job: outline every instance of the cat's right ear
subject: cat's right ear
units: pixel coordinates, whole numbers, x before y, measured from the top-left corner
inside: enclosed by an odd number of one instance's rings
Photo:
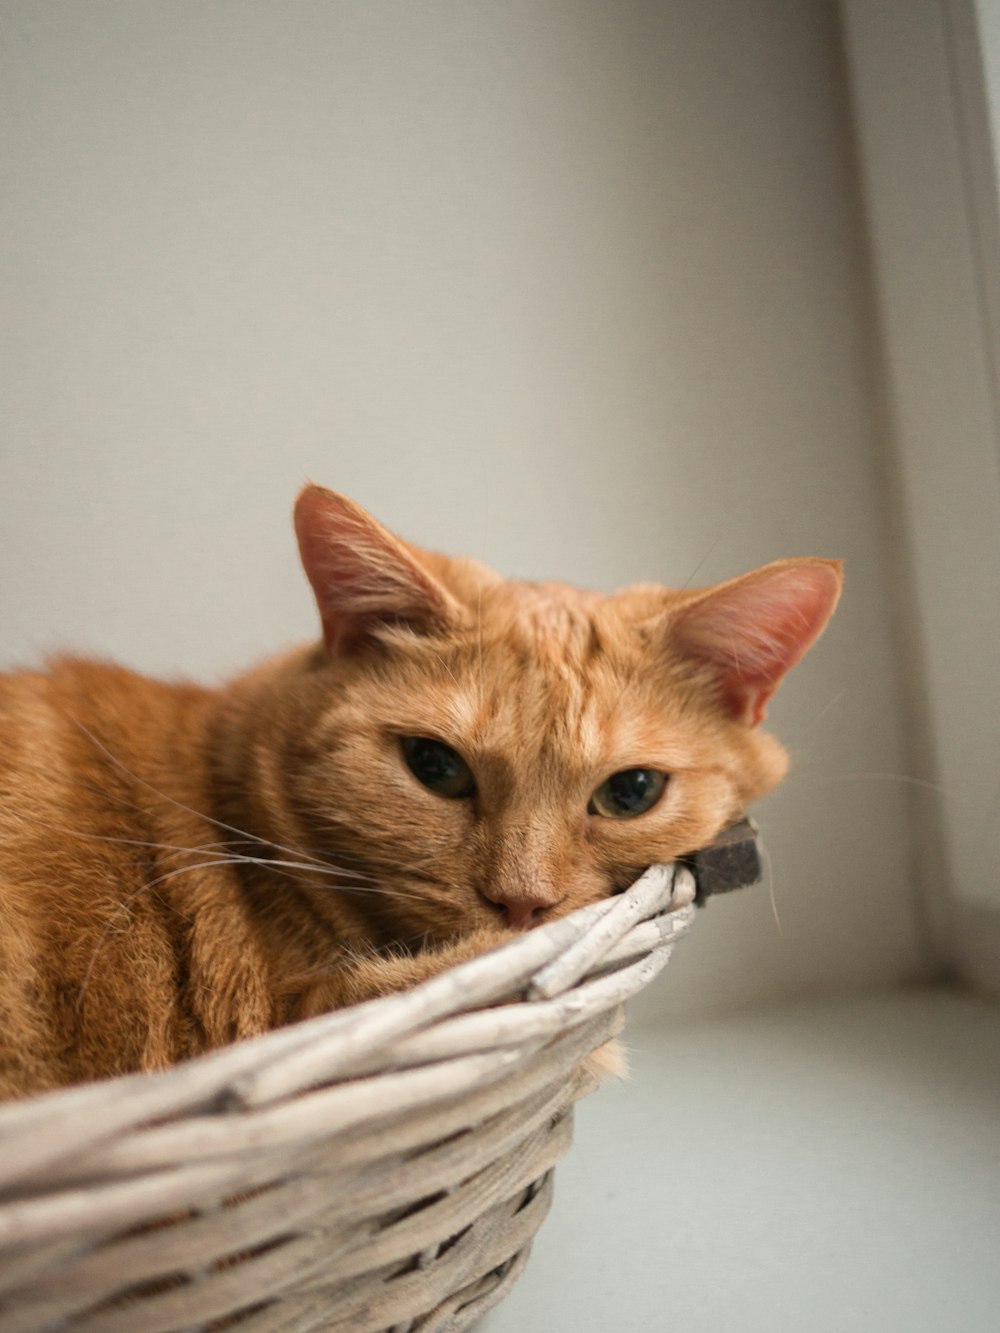
[[[460,609],[451,594],[425,569],[411,549],[354,502],[323,487],[310,483],[300,493],[295,504],[294,519],[302,563],[315,595],[322,622],[325,641],[331,653],[351,652],[381,624],[402,624],[423,632],[442,629],[457,618]]]
[[[763,721],[767,704],[785,675],[801,659],[823,631],[838,602],[842,584],[842,567],[839,561],[805,558],[778,561],[696,594],[669,618],[669,634],[674,650],[714,670],[720,702],[733,717],[753,727]]]

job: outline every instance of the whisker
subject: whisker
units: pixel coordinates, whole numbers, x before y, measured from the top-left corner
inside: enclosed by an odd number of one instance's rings
[[[58,833],[66,834],[82,840],[182,853],[213,853],[217,859],[203,864],[246,863],[269,866],[286,866],[332,876],[344,876],[354,879],[372,879],[362,872],[349,870],[330,863],[319,863],[309,859],[303,862],[292,862],[269,857],[252,857],[245,854],[214,850],[220,848],[246,845],[249,840],[233,840],[187,846],[112,835],[103,835],[56,824],[20,811],[11,811],[12,816]],[[254,840],[252,845],[264,840]],[[281,849],[274,844],[265,844]]]
[[[479,703],[481,708],[485,706],[486,698],[486,685],[483,650],[482,592],[481,587],[477,592],[477,628],[478,650],[478,673]]]
[[[81,1006],[86,995],[99,955],[113,928],[115,919],[123,912],[127,912],[136,898],[148,892],[152,892],[168,911],[172,911],[190,923],[192,919],[184,913],[179,911],[174,904],[169,904],[156,890],[157,886],[182,874],[201,869],[218,866],[222,862],[215,860],[197,862],[171,870],[143,883],[127,894],[112,912],[96,944],[81,985],[77,1003]]]
[[[197,810],[170,796],[157,788],[130,769],[92,732],[77,719],[67,715],[67,720],[74,725],[118,768],[134,781],[174,807],[225,831],[236,834],[258,844],[271,846],[292,856],[298,855],[297,850],[260,837],[246,830],[233,826]]]
[[[692,581],[707,561],[714,553],[718,547],[724,534],[720,531],[705,553],[680,587],[679,591],[686,590],[691,585]]]
[[[460,679],[447,660],[444,650],[432,645],[428,645],[431,654],[437,663],[453,682],[458,690],[461,691],[463,687]]]
[[[98,956],[113,928],[115,918],[128,909],[133,901],[144,893],[152,892],[165,907],[190,922],[191,918],[179,911],[174,904],[167,903],[156,890],[158,886],[179,876],[196,870],[217,867],[221,864],[256,864],[272,869],[299,884],[308,882],[288,871],[298,869],[334,876],[336,872],[325,867],[318,868],[314,865],[274,860],[270,858],[255,858],[237,855],[223,859],[202,860],[167,871],[143,883],[126,895],[114,909],[97,942],[80,989],[78,1004],[82,1004],[88,988]],[[343,886],[347,892],[358,894],[375,894],[424,901],[420,896],[380,885],[352,885]]]
[[[793,749],[803,737],[807,736],[830,711],[845,697],[846,688],[835,693],[813,718],[795,735],[788,738],[786,742],[789,748]]]
[[[423,894],[410,893],[404,890],[387,886],[383,883],[375,883],[371,885],[345,884],[338,886],[344,894],[371,894],[402,899],[426,904],[428,900]]]
[[[765,844],[759,843],[766,873],[770,906],[773,918],[778,935],[783,938],[783,930],[778,909],[776,895],[773,862]]]
[[[942,794],[947,793],[950,789],[943,784],[908,774],[872,771],[866,772],[825,774],[817,772],[808,766],[801,766],[796,771],[797,779],[808,778],[814,781],[829,783],[865,780],[896,782],[916,786],[926,790]]]
[[[259,865],[268,868],[285,868],[302,870],[313,874],[338,879],[344,874],[358,878],[354,872],[343,872],[338,867],[317,865],[311,861],[297,862],[265,857],[254,857],[237,854],[232,857],[234,863]],[[341,885],[345,892],[368,894],[391,894],[398,897],[407,897],[417,901],[423,901],[420,895],[408,894],[401,890],[389,889],[380,884],[352,884]],[[374,877],[364,876],[370,880]]]

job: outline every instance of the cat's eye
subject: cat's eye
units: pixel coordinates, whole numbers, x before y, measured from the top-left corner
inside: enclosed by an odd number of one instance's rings
[[[589,813],[611,818],[632,818],[647,812],[659,801],[667,785],[667,775],[654,769],[644,768],[632,768],[615,773],[593,792],[588,808]]]
[[[437,740],[419,737],[403,737],[402,749],[405,760],[411,772],[423,785],[436,794],[451,799],[469,797],[475,793],[475,783],[469,766],[453,748]]]

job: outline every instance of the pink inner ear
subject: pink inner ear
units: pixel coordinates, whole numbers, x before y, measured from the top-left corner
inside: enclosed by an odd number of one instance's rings
[[[672,640],[683,653],[716,667],[722,696],[734,716],[752,726],[763,720],[767,704],[786,673],[802,658],[824,629],[836,605],[842,584],[838,562],[819,560],[795,560],[768,566],[718,587],[680,611],[672,625]]]
[[[316,597],[328,647],[333,651],[348,651],[378,622],[401,621],[424,627],[447,616],[451,600],[447,593],[419,563],[402,542],[353,502],[323,487],[309,485],[300,493],[295,508],[295,524],[302,562]]]

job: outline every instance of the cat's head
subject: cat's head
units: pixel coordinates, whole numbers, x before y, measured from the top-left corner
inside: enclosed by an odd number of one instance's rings
[[[364,897],[375,929],[387,938],[440,938],[491,922],[520,927],[536,924],[623,888],[646,867],[702,847],[751,801],[779,783],[788,763],[779,743],[759,729],[770,696],[823,630],[840,596],[840,563],[809,558],[780,561],[711,588],[679,591],[644,584],[605,597],[559,584],[508,582],[474,562],[423,552],[393,536],[355,503],[315,485],[298,497],[295,518],[302,559],[319,606],[325,639],[295,689],[301,736],[288,766],[288,798],[313,840],[372,876],[387,892]]]

